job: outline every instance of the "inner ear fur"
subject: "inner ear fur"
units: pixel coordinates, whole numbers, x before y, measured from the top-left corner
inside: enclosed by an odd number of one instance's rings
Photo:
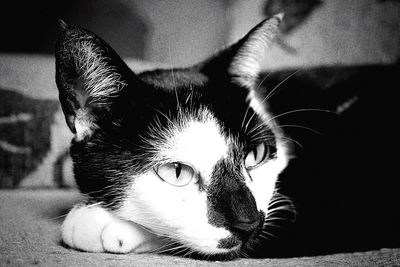
[[[264,20],[257,25],[251,30],[244,37],[234,44],[230,46],[204,62],[196,66],[202,72],[211,77],[224,75],[237,85],[246,87],[250,89],[253,87],[256,82],[261,69],[262,62],[264,59],[266,52],[279,29],[279,25],[283,18],[283,14],[281,13]]]
[[[56,81],[59,92],[60,101],[69,127],[73,133],[80,134],[89,130],[95,123],[95,118],[91,112],[94,108],[107,110],[115,100],[128,85],[137,87],[143,86],[141,81],[129,68],[113,49],[103,40],[95,34],[79,27],[61,22],[61,30],[56,45]]]

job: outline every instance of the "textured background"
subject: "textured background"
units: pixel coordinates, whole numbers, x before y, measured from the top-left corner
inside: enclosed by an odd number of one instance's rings
[[[319,266],[400,266],[400,249],[384,249],[365,252],[346,253],[309,257],[257,259],[239,259],[232,261],[204,261],[164,255],[134,254],[123,255],[106,253],[93,253],[81,252],[65,248],[60,243],[59,228],[63,218],[63,213],[79,200],[78,193],[61,190],[37,191],[24,191],[18,190],[17,193],[5,191],[0,194],[0,207],[1,211],[0,228],[0,266],[128,266],[239,266]]]

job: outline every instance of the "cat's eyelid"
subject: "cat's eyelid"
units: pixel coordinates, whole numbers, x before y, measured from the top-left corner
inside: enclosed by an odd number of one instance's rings
[[[179,187],[183,187],[187,185],[192,182],[192,181],[196,176],[195,170],[191,166],[176,161],[162,164],[158,164],[158,165],[154,167],[154,172],[162,181],[167,183],[173,186]],[[183,177],[180,176],[183,175]]]
[[[156,171],[162,166],[166,164],[179,164],[187,166],[193,170],[193,177],[198,177],[200,175],[200,171],[195,167],[191,164],[184,161],[174,160],[165,160],[160,162],[155,165],[154,165],[153,169]]]
[[[196,174],[197,172],[197,168],[196,168],[190,163],[184,161],[176,160],[164,160],[155,165],[155,169],[156,168],[162,165],[167,164],[180,164],[185,165],[193,169]]]
[[[243,163],[246,169],[249,171],[253,170],[264,164],[269,160],[276,158],[276,150],[275,143],[270,141],[264,141],[266,142],[262,142],[255,146],[252,146],[250,150],[246,153],[244,158],[243,159]],[[258,148],[261,144],[262,145],[264,146],[262,158],[260,161],[255,164],[251,166],[246,166],[246,160],[248,156],[252,153],[253,153],[254,161],[258,160],[257,159]]]

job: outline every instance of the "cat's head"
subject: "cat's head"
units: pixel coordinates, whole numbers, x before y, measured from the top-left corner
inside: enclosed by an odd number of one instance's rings
[[[122,218],[133,221],[162,236],[166,236],[191,250],[206,254],[229,254],[252,242],[262,233],[266,218],[271,214],[271,203],[276,195],[276,179],[288,162],[287,145],[268,110],[267,102],[257,90],[260,65],[265,51],[275,34],[281,17],[276,16],[260,23],[238,42],[205,61],[189,68],[157,70],[136,74],[130,70],[111,47],[95,34],[74,26],[64,25],[56,49],[56,79],[60,94],[60,99],[68,126],[75,135],[71,148],[76,180],[80,189],[91,201],[100,202]]]

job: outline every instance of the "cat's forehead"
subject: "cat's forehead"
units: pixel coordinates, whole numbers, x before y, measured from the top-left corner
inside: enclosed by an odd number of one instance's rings
[[[144,72],[139,75],[142,81],[146,83],[157,87],[158,88],[162,88],[166,90],[173,90],[179,87],[187,87],[190,85],[195,87],[198,86],[202,86],[209,81],[208,77],[201,73],[191,68],[185,69],[158,69]]]
[[[232,142],[228,135],[224,133],[222,127],[216,118],[215,118],[206,110],[201,111],[206,114],[201,117],[188,116],[183,123],[176,127],[171,131],[166,143],[161,150],[162,157],[167,159],[170,161],[182,162],[190,165],[196,169],[205,178],[210,176],[215,165],[220,159],[227,157]]]

